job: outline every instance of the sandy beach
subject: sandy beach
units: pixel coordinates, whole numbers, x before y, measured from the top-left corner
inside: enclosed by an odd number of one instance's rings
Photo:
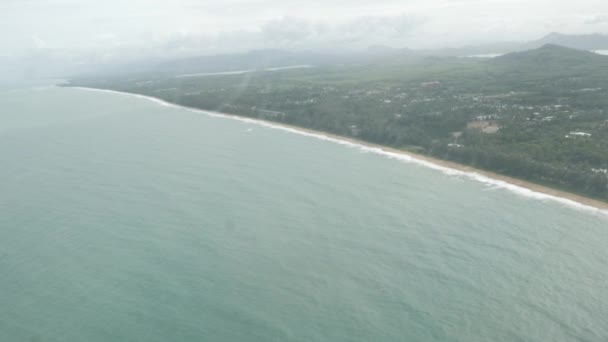
[[[491,179],[501,181],[539,193],[565,199],[591,207],[603,210],[608,210],[608,203],[576,194],[552,188],[527,181],[515,178],[457,163],[403,150],[393,148],[381,145],[370,143],[364,141],[336,135],[320,131],[311,130],[299,127],[289,125],[277,124],[294,129],[301,130],[314,134],[322,134],[340,140],[360,145],[383,150],[389,152],[399,154],[424,161],[439,166],[467,173],[472,173],[484,176]]]
[[[84,87],[74,87],[79,89],[108,92],[147,99],[162,105],[176,107],[209,115],[228,118],[276,129],[280,129],[325,140],[355,147],[365,148],[372,152],[381,154],[452,173],[456,173],[480,181],[493,184],[506,189],[521,193],[527,192],[528,196],[543,200],[553,200],[563,204],[594,209],[608,215],[608,202],[601,201],[576,194],[488,171],[461,164],[407,151],[367,142],[349,137],[341,136],[329,133],[281,123],[241,116],[234,114],[219,112],[184,106],[172,103],[153,97],[139,94]]]

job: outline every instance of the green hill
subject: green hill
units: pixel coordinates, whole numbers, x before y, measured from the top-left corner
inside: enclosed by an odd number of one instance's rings
[[[551,33],[538,40],[528,43],[527,46],[531,48],[542,46],[548,44],[552,44],[567,47],[583,50],[601,50],[608,49],[608,35],[600,34],[589,34],[573,35],[557,33]]]
[[[503,77],[505,82],[525,82],[533,80],[584,78],[591,80],[597,80],[608,77],[608,57],[596,54],[592,52],[574,49],[551,44],[548,44],[536,49],[512,53],[494,59],[487,62],[489,70],[493,73]]]

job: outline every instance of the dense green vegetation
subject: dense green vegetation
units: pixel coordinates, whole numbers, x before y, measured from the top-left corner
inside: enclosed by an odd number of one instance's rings
[[[602,199],[608,200],[608,57],[586,52],[548,45],[539,49],[507,55],[490,60],[448,57],[391,57],[367,63],[276,71],[262,71],[233,75],[186,77],[152,75],[74,80],[71,84],[124,91],[152,96],[183,105],[275,121],[324,131],[398,148],[410,150]]]

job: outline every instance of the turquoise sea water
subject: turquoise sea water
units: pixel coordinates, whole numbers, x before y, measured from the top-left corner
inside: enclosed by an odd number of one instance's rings
[[[608,341],[608,215],[511,191],[497,185],[390,158],[364,150],[241,121],[215,117],[130,96],[77,89],[50,87],[0,91],[0,341],[573,341]]]

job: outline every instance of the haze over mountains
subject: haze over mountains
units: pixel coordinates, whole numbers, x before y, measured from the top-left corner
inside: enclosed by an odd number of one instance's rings
[[[390,57],[413,58],[429,56],[464,56],[490,54],[502,54],[535,49],[549,44],[582,50],[599,50],[608,49],[608,35],[599,34],[579,35],[570,35],[555,33],[551,33],[537,40],[519,43],[498,43],[454,49],[422,50],[413,50],[406,48],[393,48],[388,46],[378,45],[371,46],[364,50],[356,52],[291,51],[279,50],[258,50],[240,54],[232,54],[195,57],[154,62],[149,61],[132,63],[123,67],[111,70],[118,73],[129,72],[157,72],[161,74],[181,74],[247,70],[281,66],[306,65],[325,65],[363,63]]]
[[[603,50],[608,49],[608,35],[598,33],[582,35],[572,35],[557,33],[551,33],[539,39],[527,42],[500,42],[489,44],[437,50],[428,50],[424,52],[430,54],[451,55],[462,56],[498,53],[502,54],[512,52],[535,49],[548,44],[558,45],[571,48],[583,50]]]
[[[414,58],[428,56],[470,56],[492,54],[502,54],[533,49],[549,44],[583,50],[608,50],[608,35],[602,34],[571,35],[556,33],[551,33],[539,39],[527,42],[502,42],[457,48],[426,50],[416,50],[379,45],[375,45],[359,51],[351,51],[333,52],[312,50],[306,51],[293,51],[270,49],[258,50],[235,54],[229,54],[180,58],[152,56],[145,58],[137,58],[129,61],[112,59],[101,56],[64,56],[50,49],[16,60],[0,56],[0,69],[5,79],[66,78],[81,75],[138,73],[155,71],[161,74],[180,74],[262,69],[268,67],[300,65],[318,65],[363,63],[390,57]]]
[[[540,39],[523,45],[524,47],[533,48],[548,44],[554,44],[577,49],[588,50],[601,50],[608,49],[608,35],[601,34],[575,35],[569,35],[557,33],[552,33]]]

